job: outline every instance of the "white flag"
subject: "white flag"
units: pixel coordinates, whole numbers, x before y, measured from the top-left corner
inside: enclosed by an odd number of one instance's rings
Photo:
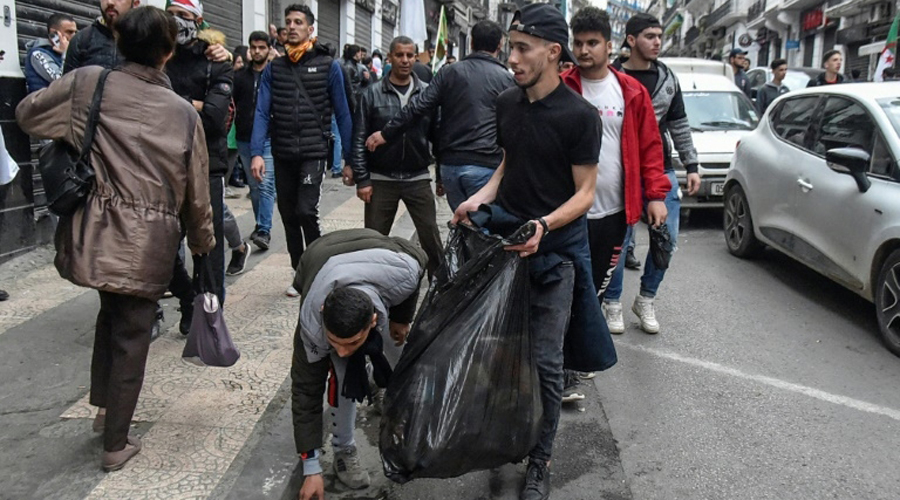
[[[399,34],[410,38],[423,49],[428,38],[426,26],[426,22],[424,0],[401,0],[400,21],[400,27]]]

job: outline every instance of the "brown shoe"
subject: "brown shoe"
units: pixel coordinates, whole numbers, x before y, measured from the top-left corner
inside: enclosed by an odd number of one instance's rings
[[[98,412],[93,421],[92,426],[92,430],[96,433],[103,433],[105,428],[105,413],[100,413]]]
[[[112,452],[104,451],[102,455],[102,467],[104,471],[109,472],[117,471],[123,468],[128,461],[140,452],[142,445],[140,440],[136,437],[128,436],[125,448],[119,451]]]

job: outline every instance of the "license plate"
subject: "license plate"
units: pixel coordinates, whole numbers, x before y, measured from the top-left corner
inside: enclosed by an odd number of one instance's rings
[[[723,196],[724,194],[724,183],[712,183],[711,186],[711,194],[715,196]]]

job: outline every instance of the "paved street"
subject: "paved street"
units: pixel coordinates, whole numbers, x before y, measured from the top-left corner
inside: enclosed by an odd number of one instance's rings
[[[616,338],[620,364],[585,384],[588,401],[564,410],[553,463],[554,499],[900,499],[896,460],[900,442],[900,361],[880,346],[872,305],[772,251],[755,261],[741,261],[727,254],[720,230],[721,213],[694,213],[683,226],[680,244],[656,306],[663,331],[655,337],[642,333],[629,310],[641,273],[626,271],[626,334]],[[183,364],[174,300],[164,300],[168,332],[152,345],[144,391],[135,417],[134,432],[144,439],[144,451],[121,472],[104,475],[99,469],[100,439],[90,431],[91,408],[86,403],[97,294],[60,281],[50,263],[52,252],[40,251],[0,266],[0,284],[13,295],[10,301],[0,304],[0,471],[0,499],[295,499],[302,478],[297,472],[290,418],[288,378],[292,337],[299,301],[282,296],[291,276],[282,231],[275,231],[272,250],[251,255],[247,273],[229,279],[226,319],[244,358],[232,369],[200,368]],[[517,498],[524,466],[512,465],[451,480],[420,480],[401,486],[389,483],[380,473],[376,442],[377,417],[361,408],[357,440],[374,484],[367,491],[343,492],[328,475],[328,498],[412,500]],[[362,205],[349,190],[328,179],[321,207],[326,230],[362,226]],[[228,200],[246,235],[252,228],[248,199]],[[394,226],[398,235],[413,236],[411,220],[403,211]],[[646,232],[640,230],[638,255],[646,254]]]

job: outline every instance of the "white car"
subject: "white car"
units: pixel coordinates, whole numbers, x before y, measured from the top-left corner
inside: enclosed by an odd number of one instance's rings
[[[738,257],[753,257],[767,244],[875,303],[882,341],[894,353],[900,356],[900,165],[900,82],[834,85],[800,90],[780,97],[769,107],[758,129],[745,137],[737,148],[725,186],[724,234],[728,250]]]
[[[692,138],[698,154],[700,165],[698,172],[701,177],[701,187],[696,196],[688,197],[684,188],[686,181],[686,173],[678,158],[677,152],[672,147],[673,163],[684,194],[682,208],[722,207],[725,180],[736,145],[742,137],[757,127],[758,119],[753,103],[734,85],[730,66],[723,63],[699,59],[679,58],[669,59],[665,58],[661,61],[671,68],[678,78],[682,91],[686,113],[692,129]]]

